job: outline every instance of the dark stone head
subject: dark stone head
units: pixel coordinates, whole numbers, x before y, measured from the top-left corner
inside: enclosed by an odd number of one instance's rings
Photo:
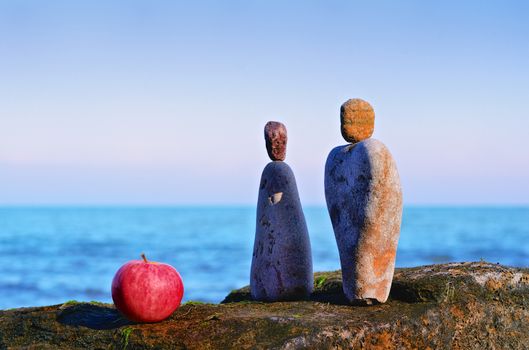
[[[286,157],[287,131],[285,125],[279,122],[269,121],[265,126],[264,130],[264,134],[266,143],[266,148],[269,156],[271,160],[276,161],[284,161]]]

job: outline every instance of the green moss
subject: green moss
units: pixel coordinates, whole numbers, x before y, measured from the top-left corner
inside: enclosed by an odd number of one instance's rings
[[[89,302],[74,300],[68,300],[61,305],[64,306],[71,306],[79,304],[89,304],[97,306],[106,306],[109,304],[102,303],[104,302],[94,301],[89,301]]]
[[[221,303],[221,304],[232,303],[236,303],[238,302],[251,300],[251,297],[249,285],[239,289],[232,290]]]
[[[321,288],[324,284],[327,278],[326,276],[320,276],[315,279],[315,285],[317,288]]]
[[[129,343],[129,339],[131,332],[132,334],[133,328],[131,327],[126,327],[121,330],[121,340],[122,350],[125,350],[127,347]]]
[[[213,305],[215,304],[209,303],[208,303],[200,301],[187,301],[181,306],[191,306],[208,305]]]
[[[243,301],[238,301],[237,303],[238,305],[253,304],[259,304],[257,303],[266,304],[264,303],[259,301],[247,300],[241,300]]]

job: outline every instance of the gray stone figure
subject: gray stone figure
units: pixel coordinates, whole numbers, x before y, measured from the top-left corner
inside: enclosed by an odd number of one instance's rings
[[[285,126],[278,122],[268,122],[265,127],[265,137],[268,154],[272,160],[265,168],[262,173],[257,204],[256,229],[251,269],[250,284],[252,298],[256,300],[267,301],[294,300],[305,299],[309,297],[313,290],[313,277],[311,247],[304,215],[302,209],[294,175],[291,169],[285,162],[287,134]]]
[[[374,110],[365,100],[353,99],[344,103],[341,108],[341,129],[343,137],[352,144],[335,147],[329,154],[325,168],[325,192],[328,209],[331,219],[340,256],[344,293],[350,302],[356,304],[372,304],[377,302],[384,303],[389,295],[394,272],[396,254],[402,215],[402,193],[396,164],[389,151],[383,143],[370,137],[374,129]]]

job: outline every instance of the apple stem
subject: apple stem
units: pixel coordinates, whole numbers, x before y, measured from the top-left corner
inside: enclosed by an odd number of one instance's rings
[[[141,256],[145,263],[148,263],[148,261],[144,253],[142,253]]]

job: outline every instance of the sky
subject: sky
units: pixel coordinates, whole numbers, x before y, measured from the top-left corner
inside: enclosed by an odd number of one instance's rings
[[[529,205],[529,2],[525,1],[246,1],[56,1],[0,0],[0,205],[235,205],[256,203],[260,174],[268,161],[262,131],[267,120],[285,122],[289,136],[286,162],[293,168],[303,204],[324,205],[323,173],[326,157],[333,147],[344,144],[339,127],[339,106],[349,98],[363,98],[374,106],[376,117],[374,137],[386,144],[397,162],[406,205]]]

